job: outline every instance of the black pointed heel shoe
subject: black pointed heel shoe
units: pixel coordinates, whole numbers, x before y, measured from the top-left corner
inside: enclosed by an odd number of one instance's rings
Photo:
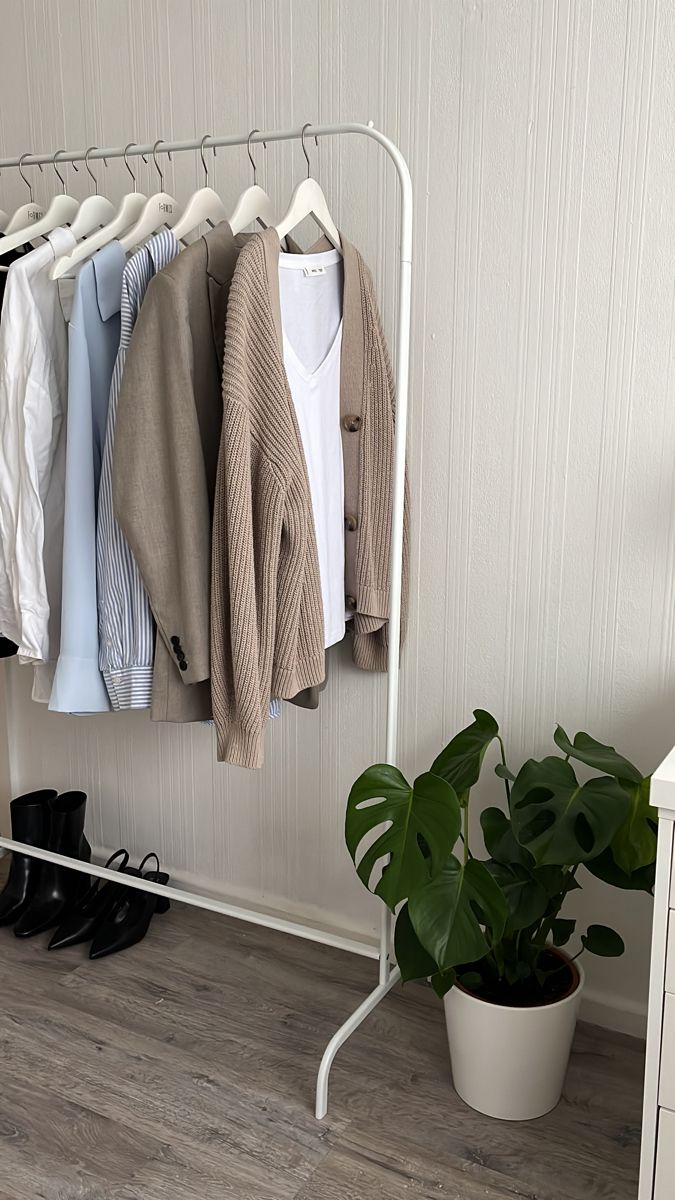
[[[85,895],[67,911],[64,918],[53,935],[48,946],[49,950],[61,949],[91,940],[98,929],[113,911],[122,890],[124,884],[96,879]],[[117,869],[121,875],[125,874],[129,859],[129,853],[124,849],[120,849],[107,860],[105,866],[109,869],[119,862]]]
[[[168,898],[150,893],[145,893],[135,889],[123,889],[123,893],[118,899],[113,911],[97,931],[92,943],[89,955],[90,959],[98,959],[131,947],[141,941],[146,936],[154,913],[163,914],[169,910],[170,904]],[[146,879],[164,885],[169,884],[169,874],[161,871],[158,856],[153,852],[146,856],[140,865],[137,873]],[[157,869],[144,872],[145,864],[152,858],[157,864]]]
[[[39,879],[32,899],[14,927],[16,937],[29,937],[44,931],[59,924],[68,908],[81,899],[91,885],[91,879],[85,874],[52,862],[41,862]],[[49,801],[50,820],[47,847],[51,851],[88,863],[91,858],[91,848],[84,834],[86,793],[78,791],[70,791],[57,796]]]
[[[57,797],[57,791],[47,789],[28,793],[12,800],[10,804],[11,832],[13,840],[43,849],[47,848],[49,821],[49,802]],[[0,894],[0,926],[11,925],[21,916],[31,902],[35,894],[43,865],[40,860],[13,851],[8,879]]]

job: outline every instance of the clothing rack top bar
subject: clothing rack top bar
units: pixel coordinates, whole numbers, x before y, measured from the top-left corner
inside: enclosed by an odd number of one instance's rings
[[[169,154],[206,149],[244,146],[249,144],[302,140],[303,128],[297,129],[259,131],[252,134],[237,134],[182,141],[161,141],[156,147],[156,154]],[[368,137],[381,144],[395,163],[401,184],[403,204],[406,208],[406,198],[412,203],[412,184],[407,164],[400,150],[390,139],[371,124],[355,123],[342,123],[327,125],[312,125],[304,128],[305,138],[331,137],[346,134],[355,134]],[[86,149],[73,151],[65,150],[58,151],[58,164],[81,161],[99,159],[124,158],[126,147],[95,147],[87,153]],[[29,153],[24,156],[0,159],[0,169],[22,166],[53,165],[55,153]],[[412,231],[404,221],[402,229],[401,261],[409,261],[411,256]],[[153,154],[155,143],[139,144],[133,142],[127,152],[127,157]]]

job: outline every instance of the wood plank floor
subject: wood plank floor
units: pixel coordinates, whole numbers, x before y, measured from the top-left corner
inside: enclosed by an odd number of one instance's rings
[[[374,963],[195,910],[175,907],[155,920],[148,938],[134,950],[91,964],[81,948],[47,954],[44,937],[22,942],[0,929],[0,1200],[413,1200],[632,1200],[636,1197],[643,1051],[639,1041],[580,1026],[563,1100],[555,1112],[531,1124],[506,1124],[481,1117],[462,1105],[452,1090],[441,1008],[429,990],[418,985],[394,991],[339,1054],[332,1073],[329,1118],[318,1124],[312,1114],[316,1068],[328,1037],[374,984]]]

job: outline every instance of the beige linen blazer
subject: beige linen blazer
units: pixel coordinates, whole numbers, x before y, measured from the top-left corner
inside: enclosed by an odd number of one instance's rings
[[[237,258],[246,237],[234,237],[225,221],[183,251],[151,280],[132,336],[119,397],[113,467],[114,510],[141,573],[157,626],[153,681],[152,717],[156,720],[191,721],[211,718],[210,659],[210,628],[211,525],[222,414],[222,360],[228,292]]]

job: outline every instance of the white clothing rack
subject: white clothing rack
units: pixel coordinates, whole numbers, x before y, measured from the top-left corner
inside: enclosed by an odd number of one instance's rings
[[[376,140],[384,149],[396,166],[401,196],[399,236],[400,269],[397,322],[396,377],[396,413],[392,535],[391,539],[387,709],[386,724],[386,762],[395,765],[397,749],[403,542],[404,486],[410,339],[413,196],[409,168],[398,146],[370,124],[346,123],[305,127],[305,136],[328,137],[355,134]],[[326,1047],[318,1072],[315,1110],[317,1119],[322,1119],[327,1113],[329,1073],[337,1051],[401,977],[391,960],[392,923],[390,912],[382,903],[379,922],[379,944],[378,948],[306,924],[238,907],[205,894],[190,892],[129,876],[124,885],[213,911],[244,921],[379,959],[379,983],[337,1031]],[[162,142],[156,146],[156,154],[198,150],[202,148],[242,146],[248,143],[301,140],[302,129],[264,131],[178,142]],[[92,876],[119,882],[118,872],[0,837],[0,854],[11,851],[60,864]],[[0,169],[53,163],[53,154],[32,154],[0,160]],[[88,159],[125,157],[125,147],[97,148],[87,152]],[[85,161],[85,150],[58,152],[58,163]],[[153,153],[153,145],[132,145],[126,157]]]

